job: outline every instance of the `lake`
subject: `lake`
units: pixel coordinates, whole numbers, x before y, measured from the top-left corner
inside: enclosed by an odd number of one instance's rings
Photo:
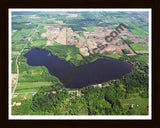
[[[132,66],[125,62],[117,61],[119,60],[101,59],[97,59],[96,61],[88,63],[88,64],[81,66],[76,67],[70,63],[66,61],[55,56],[50,56],[49,53],[51,52],[47,51],[38,49],[33,49],[24,55],[27,59],[27,63],[31,66],[45,66],[48,70],[50,74],[55,76],[59,78],[59,80],[63,83],[64,87],[69,88],[81,88],[92,84],[96,84],[104,82],[115,79],[119,79],[120,78],[124,75],[130,73],[132,70]]]
[[[12,22],[12,25],[22,25],[28,23],[32,23],[30,22]]]
[[[93,19],[82,19],[84,20],[80,20],[80,22],[85,23],[92,23],[97,21]]]

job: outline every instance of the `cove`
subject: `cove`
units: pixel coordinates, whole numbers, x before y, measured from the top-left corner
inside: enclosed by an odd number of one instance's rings
[[[63,83],[64,87],[69,88],[81,88],[92,84],[96,84],[104,82],[115,79],[119,79],[120,78],[124,75],[130,73],[132,70],[132,66],[125,62],[117,61],[118,60],[102,59],[98,59],[95,61],[82,66],[75,67],[75,66],[68,62],[55,56],[49,56],[49,51],[42,50],[38,49],[32,49],[23,56],[27,58],[27,64],[29,64],[31,66],[45,66],[48,70],[50,74],[55,76],[59,78],[59,80]]]

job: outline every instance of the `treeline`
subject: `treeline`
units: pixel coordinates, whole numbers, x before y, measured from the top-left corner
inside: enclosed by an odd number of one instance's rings
[[[27,25],[19,24],[14,24],[13,26],[12,24],[12,29],[20,30],[23,29],[32,29],[38,26],[37,24],[31,24]]]
[[[130,51],[126,49],[122,49],[122,52],[125,54],[131,54],[131,52]]]
[[[32,15],[40,13],[40,11],[14,11],[13,10],[12,15]]]

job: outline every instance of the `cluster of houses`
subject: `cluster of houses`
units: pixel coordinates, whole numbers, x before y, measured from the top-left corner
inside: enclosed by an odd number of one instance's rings
[[[11,107],[16,106],[21,106],[21,102],[16,102],[18,103],[14,102],[12,104],[11,102]]]
[[[135,105],[136,104],[131,104],[130,108],[131,107],[132,109]],[[137,103],[136,107],[140,106],[138,105]]]
[[[103,84],[98,84],[96,85],[92,85],[95,87],[100,87],[101,89],[102,85]]]

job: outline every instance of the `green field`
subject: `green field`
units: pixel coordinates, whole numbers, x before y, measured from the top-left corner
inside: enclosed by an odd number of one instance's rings
[[[146,43],[133,43],[135,44],[130,44],[131,48],[135,51],[141,51],[148,50],[148,44]]]
[[[121,54],[107,54],[103,56],[110,57],[116,59],[118,59],[124,55]]]
[[[26,45],[27,41],[28,40],[21,40],[23,41],[19,40],[17,41],[16,41],[13,43],[12,44],[11,49],[12,47],[12,51],[20,52],[24,47]]]
[[[85,37],[83,31],[79,31],[80,38],[81,37]]]
[[[145,54],[141,55],[137,55],[136,57],[136,61],[143,62],[147,63],[145,64],[149,63],[149,58],[148,54]]]
[[[136,36],[140,37],[144,37],[148,38],[148,24],[144,23],[145,24],[140,24],[135,21],[136,20],[131,20],[131,21],[127,23],[130,31],[136,35]]]
[[[22,29],[17,31],[13,34],[12,39],[12,41],[20,40],[24,39],[24,35],[26,37],[30,35],[32,33],[33,29]]]
[[[87,31],[90,32],[94,32],[93,26],[89,26],[88,28],[87,26]]]
[[[18,84],[16,89],[15,92],[16,93],[32,92],[37,92],[40,87],[45,86],[49,86],[53,84],[50,82],[22,82]]]
[[[30,45],[33,47],[38,47],[45,46],[47,42],[47,40],[46,40],[42,39],[44,40],[39,40],[33,41],[34,43]]]
[[[147,115],[148,113],[148,98],[143,98],[138,95],[140,94],[134,93],[136,94],[132,94],[130,98],[125,99],[121,99],[122,104],[125,109],[130,111],[128,112],[133,115]],[[134,104],[132,109],[131,107],[132,103],[133,104]]]

